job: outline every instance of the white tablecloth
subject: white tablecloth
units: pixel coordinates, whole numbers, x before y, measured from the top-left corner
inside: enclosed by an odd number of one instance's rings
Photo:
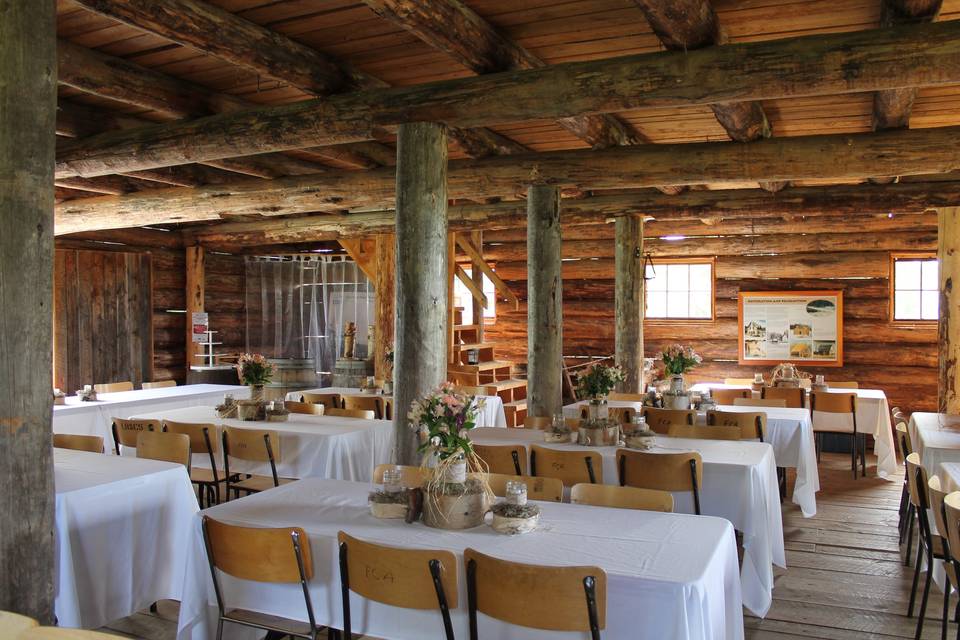
[[[768,440],[774,451],[776,466],[796,468],[797,476],[792,501],[800,507],[805,517],[813,517],[816,513],[816,492],[820,490],[814,438],[809,412],[803,409],[789,408],[718,406],[718,410],[742,412],[762,412],[767,414]],[[612,408],[619,407],[633,408],[639,412],[642,408],[642,403],[632,401],[610,400],[607,405]],[[580,407],[586,403],[583,401],[564,406],[564,416],[569,417],[580,417]],[[701,424],[705,423],[705,413],[701,412],[698,417]]]
[[[908,426],[914,451],[918,453],[922,463],[928,474],[935,474],[939,472],[943,463],[960,463],[960,416],[923,412],[912,413]]]
[[[242,428],[271,430],[279,433],[279,443],[272,442],[275,456],[280,460],[277,464],[278,474],[283,477],[300,478],[308,477],[331,478],[370,482],[375,465],[390,462],[393,442],[393,423],[389,421],[339,417],[291,414],[287,422],[263,422],[220,419],[212,407],[193,407],[184,409],[174,409],[136,415],[141,419],[166,419],[177,422],[206,423]],[[231,470],[270,476],[269,464],[241,461],[234,458],[231,462]],[[193,464],[199,467],[210,468],[209,455],[203,454],[193,456]]]
[[[57,584],[55,598],[55,612],[60,626],[98,628],[111,621],[128,616],[162,599],[180,599],[186,558],[190,550],[191,525],[199,508],[185,468],[181,465],[68,450],[54,449]]]
[[[699,451],[703,461],[703,477],[700,501],[702,514],[726,518],[743,534],[744,561],[741,573],[744,605],[757,616],[764,617],[771,604],[773,584],[773,564],[786,568],[779,492],[773,451],[769,443],[707,440],[658,437],[654,452]],[[567,450],[583,450],[580,444],[544,444],[542,431],[530,429],[477,429],[470,436],[478,444],[538,443],[546,447]],[[619,484],[615,453],[617,447],[593,447],[602,455],[604,484]],[[694,513],[692,492],[675,493],[675,511],[683,513]]]
[[[82,402],[75,396],[66,397],[66,405],[53,406],[53,433],[94,435],[103,437],[106,451],[113,452],[111,428],[113,418],[129,418],[137,414],[188,407],[201,406],[213,407],[222,402],[225,394],[229,393],[238,399],[249,398],[248,387],[232,385],[198,384],[164,388],[98,394],[97,402]]]
[[[378,520],[369,515],[366,499],[369,485],[311,479],[206,510],[210,517],[247,526],[301,526],[308,532],[316,576],[309,585],[319,623],[339,627],[342,623],[336,535],[341,530],[363,540],[401,547],[449,550],[458,555],[459,601],[451,611],[456,637],[468,638],[467,594],[462,552],[467,547],[504,559],[525,563],[597,565],[608,574],[605,639],[718,639],[738,640],[744,633],[733,530],[727,521],[716,518],[540,502],[543,520],[539,530],[520,536],[504,536],[485,526],[463,531],[444,531],[396,520]],[[353,631],[389,639],[418,639],[443,637],[440,612],[404,609],[374,603],[352,595],[351,604]],[[180,613],[178,638],[210,639],[216,629],[215,601],[197,517]],[[253,584],[222,576],[226,604],[301,619],[306,618],[300,585]],[[481,637],[513,640],[543,638],[584,638],[584,634],[551,633],[504,624],[480,614],[479,627]],[[227,624],[225,637],[239,637],[239,626]]]
[[[478,416],[477,427],[506,427],[507,425],[502,399],[498,396],[477,396],[484,402]],[[370,397],[372,395],[361,392],[359,388],[327,387],[288,392],[285,399],[289,401],[300,401],[303,392],[314,393],[336,393],[342,396]],[[394,411],[398,411],[395,406]]]

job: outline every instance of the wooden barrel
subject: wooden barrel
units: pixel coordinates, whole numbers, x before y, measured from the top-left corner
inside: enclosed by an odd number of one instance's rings
[[[319,383],[314,359],[310,358],[295,359],[271,358],[267,360],[274,366],[274,374],[271,382],[265,386],[264,392],[265,400],[279,400],[284,398],[289,391],[299,391],[318,387]]]
[[[343,387],[356,388],[362,386],[368,376],[374,375],[373,364],[372,360],[366,360],[341,358],[336,360],[332,378],[332,386],[337,387]]]

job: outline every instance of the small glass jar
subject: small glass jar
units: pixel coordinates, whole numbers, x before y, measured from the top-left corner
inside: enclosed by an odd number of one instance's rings
[[[644,432],[647,430],[647,426],[645,418],[640,412],[636,412],[634,416],[633,421],[633,427],[634,431],[639,432]]]
[[[506,485],[505,494],[506,502],[513,505],[522,506],[526,505],[527,501],[527,487],[525,483],[521,481],[507,481]]]
[[[402,491],[402,470],[398,468],[386,469],[383,474],[383,489],[385,493],[396,493]]]
[[[224,396],[224,404],[230,404],[234,403],[234,395],[231,393],[226,393]]]
[[[551,426],[554,431],[564,431],[566,427],[566,419],[562,413],[552,415]]]

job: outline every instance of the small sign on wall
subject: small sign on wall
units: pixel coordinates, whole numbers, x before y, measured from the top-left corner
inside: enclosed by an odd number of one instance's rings
[[[192,315],[192,342],[197,343],[207,342],[207,332],[209,327],[208,320],[208,313],[204,312],[194,312]]]
[[[778,292],[740,292],[739,297],[739,364],[777,364],[784,362],[822,366],[843,366],[843,304],[841,291],[782,291]]]

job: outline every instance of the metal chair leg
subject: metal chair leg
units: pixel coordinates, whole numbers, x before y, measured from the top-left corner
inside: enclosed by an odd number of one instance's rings
[[[945,580],[945,585],[943,601],[942,619],[941,636],[941,640],[947,640],[947,636],[949,613],[950,590],[951,588],[949,580]]]
[[[932,565],[933,561],[932,554],[928,552],[927,557],[927,566],[924,590],[918,615],[917,627],[915,636],[915,640],[921,640],[923,626],[926,610],[932,578]]]
[[[912,549],[914,529],[913,525],[915,520],[916,510],[913,504],[908,507],[907,530],[907,547],[905,561],[905,566],[910,566],[910,560]]]
[[[908,607],[907,617],[912,617],[915,603],[919,579],[920,567],[920,562],[922,554],[922,544],[918,544],[918,549],[915,572],[912,583],[910,600]]]

